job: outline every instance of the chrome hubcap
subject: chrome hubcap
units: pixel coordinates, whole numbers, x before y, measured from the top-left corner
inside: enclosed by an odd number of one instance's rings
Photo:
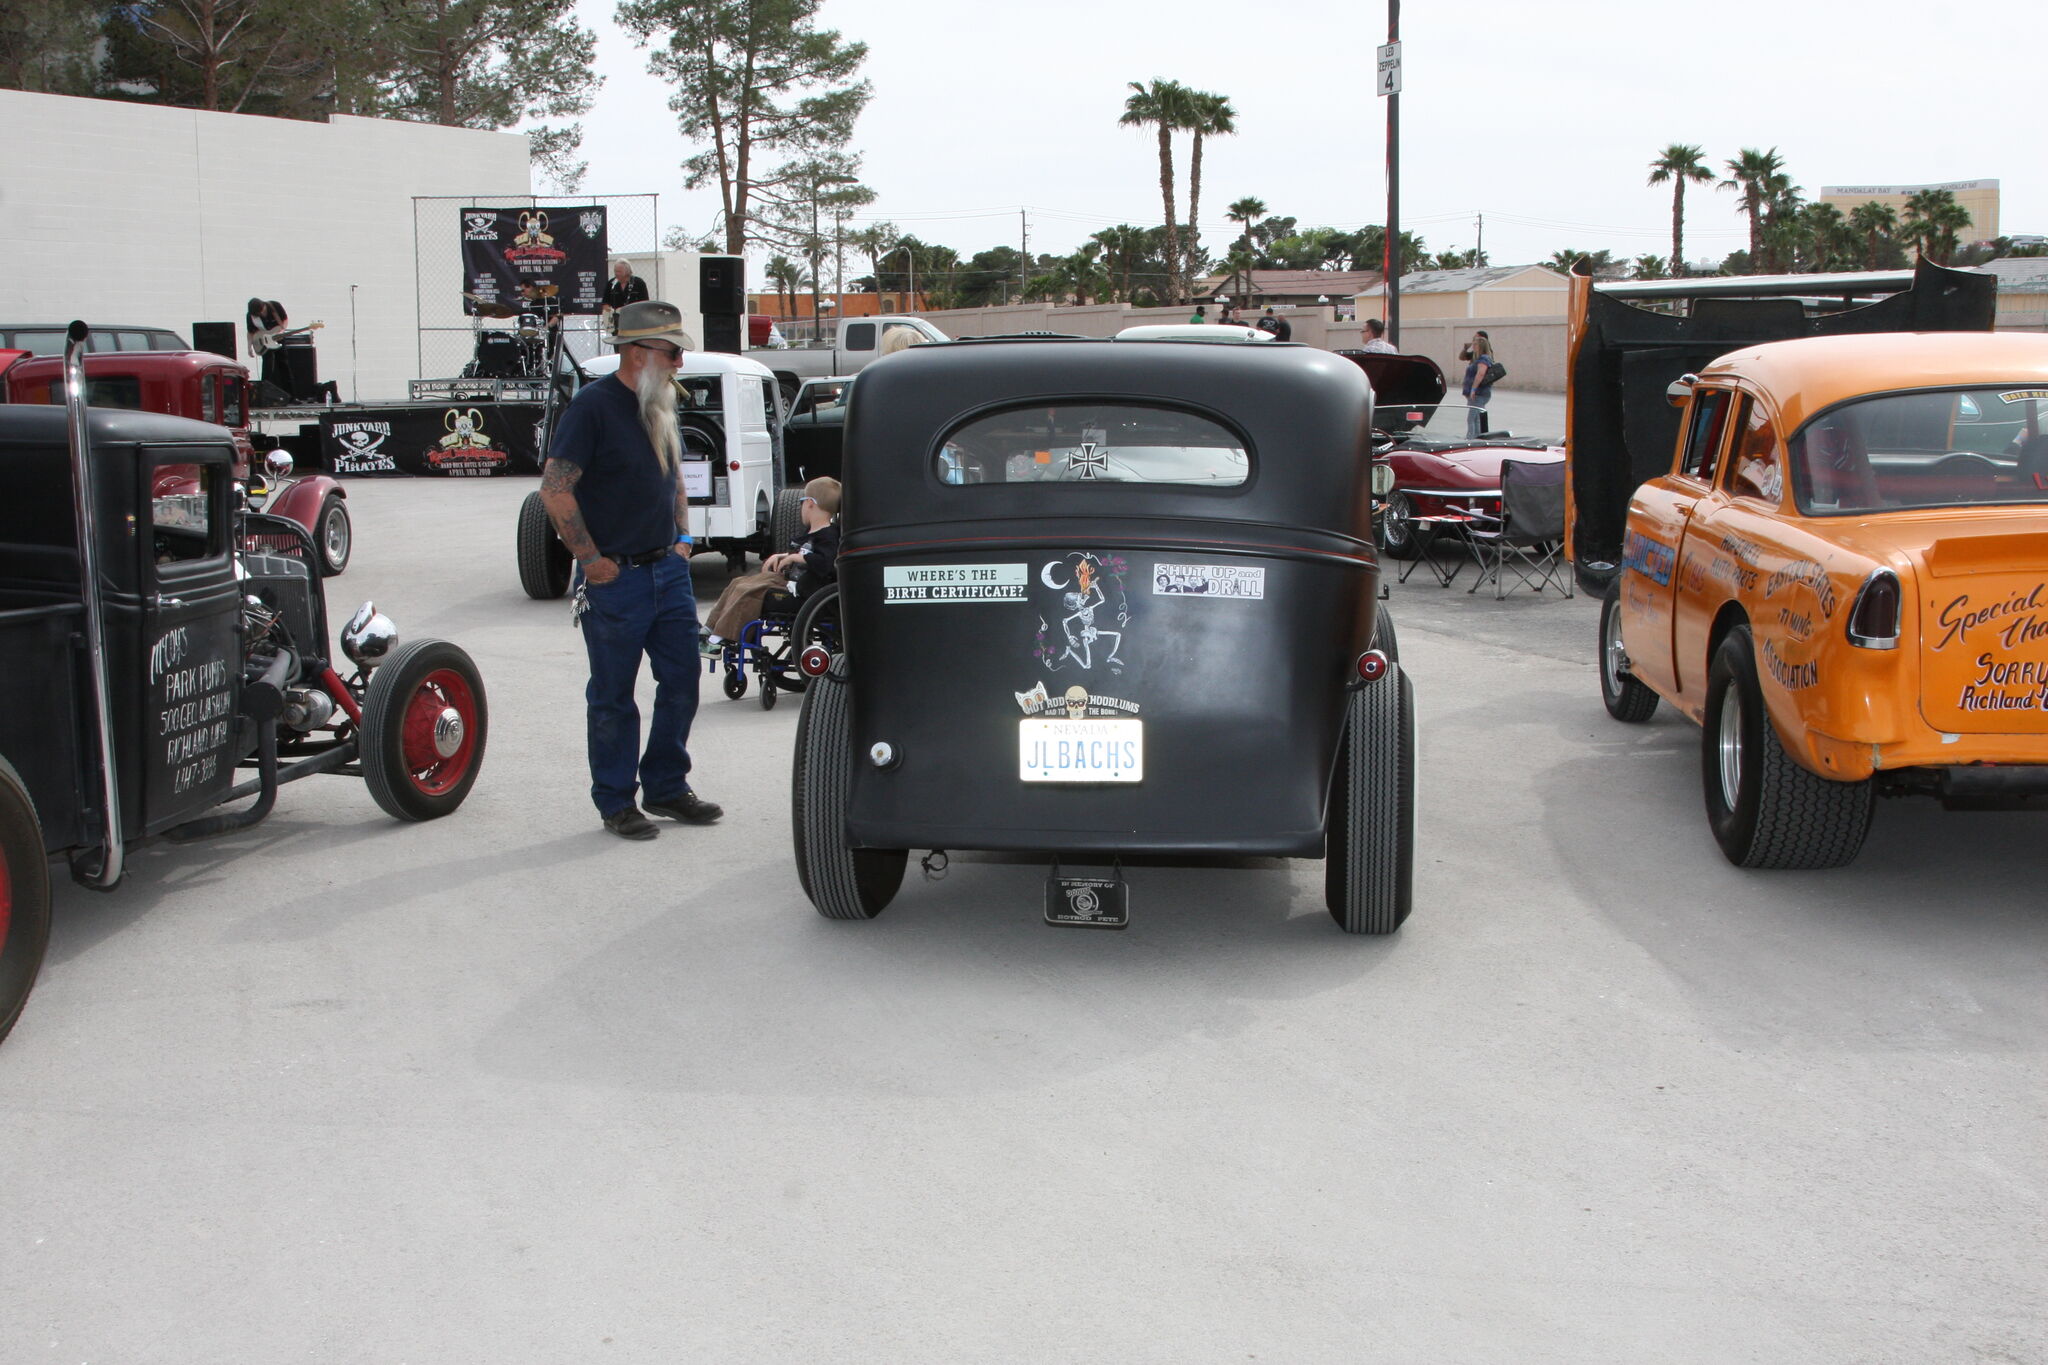
[[[436,752],[444,759],[451,757],[461,748],[465,733],[465,726],[460,714],[454,707],[445,707],[434,721],[433,741]]]
[[[350,536],[347,519],[337,508],[327,519],[325,534],[326,551],[331,562],[339,562],[346,557],[349,548]]]
[[[1738,800],[1742,775],[1742,703],[1740,691],[1731,686],[1724,690],[1717,736],[1718,764],[1724,806],[1732,811]]]
[[[1629,677],[1628,660],[1621,636],[1619,609],[1609,611],[1606,627],[1603,656],[1609,691],[1615,693],[1620,692],[1622,682]]]

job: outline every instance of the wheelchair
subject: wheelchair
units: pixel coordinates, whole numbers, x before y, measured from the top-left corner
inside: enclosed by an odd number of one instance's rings
[[[774,707],[780,692],[801,693],[809,680],[798,666],[798,658],[806,647],[816,643],[835,655],[840,650],[839,585],[832,582],[801,602],[787,589],[771,588],[762,599],[759,616],[745,625],[737,637],[722,642],[717,653],[706,658],[707,671],[723,671],[723,689],[728,699],[739,700],[747,694],[750,670],[759,686],[760,704],[765,711]]]

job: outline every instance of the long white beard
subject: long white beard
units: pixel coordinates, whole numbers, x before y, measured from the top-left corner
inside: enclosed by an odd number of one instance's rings
[[[678,467],[681,445],[675,388],[672,375],[652,364],[641,368],[635,387],[641,423],[665,471],[672,474]]]

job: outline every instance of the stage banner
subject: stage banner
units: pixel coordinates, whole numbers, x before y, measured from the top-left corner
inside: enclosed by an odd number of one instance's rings
[[[485,402],[383,407],[322,413],[319,423],[322,463],[337,476],[413,476],[486,477],[513,474],[538,475],[542,461],[537,447],[542,405]]]
[[[599,314],[607,271],[607,208],[601,205],[539,208],[466,208],[461,211],[464,314],[476,315],[480,303],[517,307],[521,285],[552,286],[564,314]]]

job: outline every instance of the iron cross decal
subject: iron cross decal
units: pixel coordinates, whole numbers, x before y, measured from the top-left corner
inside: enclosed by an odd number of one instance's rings
[[[1084,480],[1107,474],[1107,452],[1099,450],[1095,441],[1087,441],[1069,456],[1068,467]]]

